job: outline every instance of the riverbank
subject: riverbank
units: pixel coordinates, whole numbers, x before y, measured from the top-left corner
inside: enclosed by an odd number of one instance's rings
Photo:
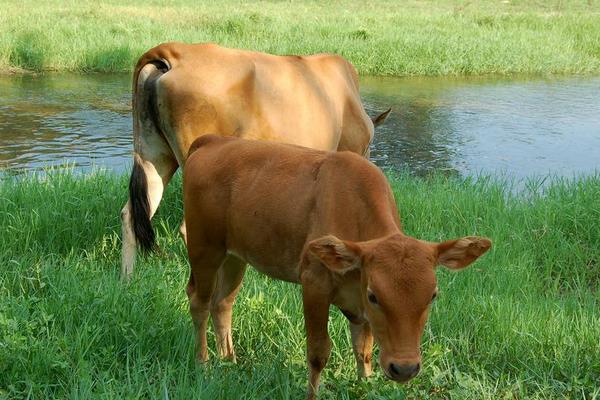
[[[234,310],[234,339],[238,355],[237,366],[213,361],[204,369],[193,362],[193,336],[184,289],[188,273],[187,258],[176,228],[181,220],[180,177],[170,186],[154,223],[162,252],[139,261],[132,284],[124,287],[117,278],[120,259],[120,209],[126,198],[127,177],[97,171],[91,174],[54,173],[42,178],[3,178],[0,190],[0,398],[101,398],[302,398],[306,383],[304,335],[299,287],[269,279],[249,270]],[[544,194],[532,183],[526,193],[514,194],[507,183],[494,179],[416,178],[401,174],[391,178],[406,233],[425,239],[436,240],[472,234],[487,236],[493,239],[494,249],[469,269],[460,273],[437,272],[440,292],[433,307],[423,340],[424,367],[420,375],[406,387],[385,380],[379,367],[368,382],[356,381],[346,321],[339,311],[332,311],[330,329],[334,343],[332,356],[323,376],[322,398],[364,398],[369,392],[385,398],[486,398],[596,398],[600,393],[596,383],[600,380],[599,318],[600,246],[600,176],[546,183]]]
[[[410,1],[399,3],[393,1],[279,2],[218,2],[182,0],[170,2],[168,6],[127,1],[38,2],[9,0],[4,2],[0,22],[0,67],[5,71],[99,71],[110,72],[131,70],[136,60],[146,50],[164,41],[216,42],[226,46],[258,50],[278,54],[308,54],[320,52],[338,53],[349,59],[363,75],[388,75],[392,76],[425,75],[504,74],[516,73],[539,74],[600,74],[600,2],[592,0],[534,2],[514,1]]]

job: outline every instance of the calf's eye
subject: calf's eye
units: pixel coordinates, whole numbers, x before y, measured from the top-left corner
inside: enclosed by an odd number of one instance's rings
[[[370,291],[369,290],[367,297],[369,302],[376,305],[378,304],[378,301],[375,295]]]
[[[435,292],[432,297],[431,301],[433,302],[437,296],[437,292]]]

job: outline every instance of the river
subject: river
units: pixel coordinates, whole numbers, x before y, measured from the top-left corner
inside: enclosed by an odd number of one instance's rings
[[[377,129],[371,152],[372,161],[385,169],[407,169],[416,175],[425,175],[435,171],[466,176],[482,173],[520,178],[547,175],[569,176],[594,173],[600,169],[600,77],[561,77],[545,78],[519,77],[495,77],[387,78],[363,77],[361,91],[367,111],[372,115],[389,107],[394,111],[384,125]],[[0,169],[16,172],[36,170],[49,166],[68,164],[79,171],[88,171],[99,166],[122,173],[131,167],[132,140],[129,74],[45,74],[41,75],[0,75]]]

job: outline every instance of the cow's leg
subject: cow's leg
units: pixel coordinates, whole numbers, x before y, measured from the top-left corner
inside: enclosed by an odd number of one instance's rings
[[[217,274],[217,282],[215,292],[212,298],[211,309],[211,314],[216,337],[217,350],[221,358],[236,362],[233,345],[231,328],[232,314],[232,309],[236,296],[239,291],[246,267],[246,263],[233,255],[228,255]]]
[[[225,257],[225,251],[216,249],[206,248],[195,252],[194,256],[190,254],[191,274],[186,291],[188,296],[190,308],[190,312],[196,331],[197,360],[201,362],[208,361],[207,335],[207,327],[211,301],[214,293],[217,279],[217,273]]]
[[[122,280],[128,280],[132,273],[136,255],[136,240],[132,225],[130,200],[129,199],[121,210],[122,232],[122,254],[121,277]]]
[[[303,298],[305,325],[307,336],[307,359],[309,370],[309,382],[307,392],[307,399],[316,399],[321,373],[329,358],[332,345],[327,329],[329,309],[329,303],[326,296],[309,289],[303,282]]]
[[[373,337],[371,328],[368,322],[361,324],[355,324],[349,321],[349,325],[351,334],[353,350],[357,364],[357,370],[359,378],[365,378],[370,376],[372,372],[372,357]]]
[[[156,210],[162,197],[164,188],[168,183],[178,166],[174,150],[180,150],[169,146],[161,121],[161,103],[157,83],[160,77],[168,70],[168,66],[157,62],[150,62],[142,67],[135,75],[138,81],[134,82],[133,115],[133,132],[134,164],[129,186],[129,198],[121,213],[122,223],[122,263],[121,276],[125,279],[129,278],[133,270],[136,253],[136,243],[144,250],[151,250],[154,245],[154,234],[150,221]],[[171,137],[177,137],[176,133]]]
[[[146,140],[145,153],[134,153],[134,163],[130,185],[142,198],[146,193],[148,205],[147,215],[141,215],[139,209],[136,213],[139,219],[148,219],[148,223],[155,213],[161,200],[164,189],[177,169],[178,165],[169,147],[161,137],[151,141]],[[121,211],[122,227],[122,258],[121,279],[128,279],[133,271],[136,254],[136,245],[137,241],[133,225],[134,223],[131,196]],[[145,185],[140,181],[145,180]]]

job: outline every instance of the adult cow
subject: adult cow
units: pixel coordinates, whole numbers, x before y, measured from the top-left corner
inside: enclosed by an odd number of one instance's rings
[[[166,43],[149,50],[138,60],[133,77],[133,113],[134,163],[129,185],[129,199],[122,211],[122,277],[127,278],[132,274],[136,252],[136,240],[142,249],[149,250],[154,247],[154,233],[150,221],[160,203],[164,189],[179,166],[184,166],[191,143],[202,134],[211,133],[220,135],[285,142],[323,150],[347,150],[367,156],[375,125],[382,124],[390,110],[370,120],[361,103],[358,87],[358,76],[352,65],[341,56],[324,54],[309,56],[277,56],[256,52],[224,48],[213,44]],[[181,230],[185,240],[185,224]]]

